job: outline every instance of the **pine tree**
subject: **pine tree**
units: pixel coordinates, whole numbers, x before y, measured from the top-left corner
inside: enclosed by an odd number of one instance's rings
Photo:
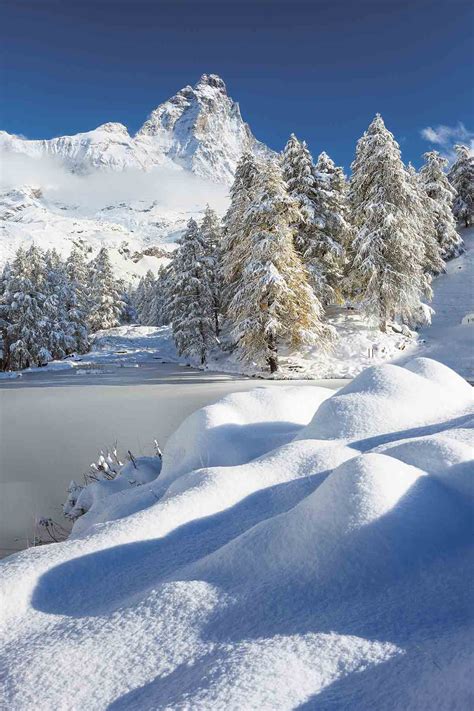
[[[37,366],[48,362],[52,357],[47,347],[48,335],[48,325],[43,316],[44,306],[47,296],[44,254],[33,244],[28,250],[19,249],[12,264],[2,297],[3,349],[3,369],[13,370]]]
[[[66,299],[66,307],[69,323],[69,332],[74,341],[74,351],[80,354],[88,352],[89,346],[89,330],[88,325],[91,306],[91,296],[90,273],[83,249],[74,245],[65,265],[68,284]]]
[[[157,278],[155,282],[155,287],[150,310],[151,311],[152,325],[159,326],[167,325],[170,323],[169,306],[173,296],[172,283],[172,262],[166,266],[161,266],[159,270]]]
[[[230,204],[224,219],[224,228],[221,245],[221,275],[223,286],[222,300],[224,311],[234,296],[234,287],[238,280],[244,260],[246,259],[245,248],[241,238],[243,220],[246,211],[254,199],[254,185],[260,170],[259,164],[254,156],[249,153],[244,153],[237,166],[234,181],[230,191]]]
[[[418,233],[419,221],[414,213],[412,200],[413,190],[409,176],[401,160],[400,149],[393,136],[386,128],[381,116],[377,115],[362,138],[358,141],[355,160],[352,165],[350,196],[355,234],[350,250],[350,278],[353,293],[363,305],[367,314],[378,318],[381,330],[386,331],[387,321],[398,316],[413,325],[424,308],[421,299],[425,287],[424,266],[424,247]]]
[[[76,345],[68,312],[69,300],[72,295],[64,263],[55,249],[46,252],[44,261],[45,265],[46,295],[43,310],[43,317],[47,325],[47,331],[48,335],[47,344],[48,349],[54,359],[61,359],[74,351]]]
[[[301,256],[307,252],[309,244],[312,238],[312,229],[315,218],[315,188],[314,167],[311,155],[305,142],[300,142],[295,135],[291,134],[282,154],[282,166],[283,176],[289,195],[297,201],[299,208],[299,221],[295,228],[295,244]]]
[[[441,248],[442,257],[446,260],[458,255],[463,251],[463,242],[456,230],[456,225],[452,210],[452,204],[456,193],[450,184],[444,171],[447,161],[436,151],[431,151],[424,154],[425,162],[420,172],[420,177],[426,193],[431,200],[432,212],[434,216],[437,239]]]
[[[315,182],[314,187],[315,217],[312,238],[303,257],[311,273],[312,268],[318,270],[318,278],[312,280],[320,289],[318,295],[324,304],[341,300],[343,296],[342,291],[344,266],[345,262],[345,251],[351,240],[351,226],[349,220],[348,188],[345,176],[342,168],[336,166],[329,156],[323,151],[319,157],[314,170]]]
[[[428,299],[432,298],[431,282],[433,276],[437,275],[444,271],[445,265],[441,252],[441,248],[437,239],[435,217],[432,207],[432,202],[426,193],[422,180],[419,174],[410,162],[407,167],[407,172],[412,190],[410,197],[410,209],[414,219],[418,221],[418,235],[423,244],[424,253],[423,262],[423,268],[426,279],[426,283],[424,291],[425,295]]]
[[[152,312],[153,301],[156,289],[156,281],[152,271],[148,270],[145,276],[141,278],[134,297],[134,305],[137,312],[140,324],[147,326],[151,326],[155,325],[154,319],[154,315]]]
[[[122,285],[115,279],[107,248],[103,247],[99,252],[96,258],[92,261],[90,269],[91,277],[91,295],[92,307],[90,312],[89,321],[90,330],[93,332],[103,329],[113,328],[119,326],[124,305],[122,298]]]
[[[253,200],[245,212],[239,235],[243,257],[240,270],[231,286],[232,299],[228,308],[228,317],[241,359],[267,365],[272,373],[278,371],[278,351],[282,342],[293,348],[319,339],[323,345],[331,337],[331,330],[321,322],[322,308],[308,283],[306,271],[294,246],[294,225],[298,223],[300,216],[297,202],[288,195],[280,168],[275,162],[271,161],[263,166],[256,181]]]
[[[456,193],[456,195],[453,206],[453,212],[456,219],[463,222],[466,228],[473,224],[474,216],[474,156],[467,146],[459,144],[455,146],[457,158],[452,166],[448,176],[450,182]]]
[[[91,307],[91,297],[90,270],[86,260],[84,249],[74,244],[66,261],[66,274],[71,287],[74,290],[77,308],[83,316],[83,320],[87,323]]]
[[[220,221],[216,213],[207,205],[201,225],[200,231],[203,242],[205,255],[205,264],[206,277],[212,296],[214,328],[215,337],[219,336],[220,329],[219,316],[220,318],[222,295],[222,282],[220,270],[220,254],[222,235],[222,230]]]
[[[326,305],[342,297],[340,291],[344,262],[344,247],[350,236],[350,228],[348,220],[348,211],[347,188],[344,174],[341,168],[336,168],[332,160],[323,152],[319,158],[318,165],[314,166],[311,155],[305,143],[300,141],[292,134],[284,150],[282,158],[283,176],[290,195],[298,202],[300,219],[295,226],[295,245],[308,271],[310,283],[320,301]]]
[[[179,353],[191,358],[198,358],[201,365],[206,362],[208,353],[215,341],[214,330],[214,311],[213,296],[207,276],[206,252],[203,237],[195,220],[190,218],[185,232],[179,242],[179,246],[173,258],[173,294],[170,306],[173,336]]]

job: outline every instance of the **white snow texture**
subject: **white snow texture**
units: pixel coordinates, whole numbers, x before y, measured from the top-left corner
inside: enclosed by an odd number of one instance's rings
[[[368,369],[335,395],[316,387],[287,386],[233,395],[188,417],[165,447],[162,473],[156,479],[96,500],[65,542],[25,551],[2,561],[2,620],[5,708],[15,711],[34,709],[141,709],[290,709],[345,710],[468,709],[473,701],[469,577],[472,570],[473,470],[471,437],[474,418],[472,388],[445,365],[418,357],[404,366],[380,365]]]

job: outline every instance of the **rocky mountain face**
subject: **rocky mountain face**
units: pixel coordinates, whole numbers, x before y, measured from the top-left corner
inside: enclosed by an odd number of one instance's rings
[[[45,140],[29,140],[0,131],[0,149],[37,158],[46,155],[60,160],[70,171],[80,174],[87,174],[97,169],[123,170],[129,168],[148,170],[161,166],[188,170],[197,175],[218,183],[230,184],[239,158],[243,152],[268,153],[269,149],[256,140],[247,124],[243,121],[238,104],[229,97],[223,80],[215,74],[204,74],[195,86],[186,86],[170,99],[156,108],[135,135],[131,136],[125,126],[119,123],[107,123],[89,132]]]

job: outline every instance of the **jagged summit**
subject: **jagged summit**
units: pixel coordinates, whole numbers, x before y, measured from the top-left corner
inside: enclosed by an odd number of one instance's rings
[[[123,123],[108,122],[89,132],[46,140],[30,141],[0,131],[0,147],[7,150],[32,156],[50,155],[60,159],[69,169],[77,173],[88,173],[98,169],[123,170],[129,168],[150,170],[159,165],[168,165],[185,169],[216,182],[229,184],[232,180],[236,165],[243,152],[267,153],[269,149],[256,140],[247,124],[242,119],[238,103],[228,96],[226,86],[222,78],[215,74],[203,74],[194,86],[188,85],[179,90],[176,94],[153,110],[135,136],[131,136]]]
[[[203,74],[200,79],[196,86],[202,85],[206,85],[211,86],[218,89],[226,94],[227,91],[225,83],[221,77],[215,74]]]

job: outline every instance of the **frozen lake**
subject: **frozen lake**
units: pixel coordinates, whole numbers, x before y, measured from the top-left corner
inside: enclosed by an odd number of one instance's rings
[[[27,373],[15,380],[0,381],[0,556],[25,547],[33,538],[36,518],[45,516],[64,524],[62,506],[70,479],[80,481],[101,450],[116,443],[121,454],[130,449],[135,456],[152,454],[154,438],[162,445],[185,417],[195,410],[233,392],[249,390],[255,387],[278,387],[295,383],[238,378],[231,375],[204,372],[173,364],[152,363],[143,363],[139,367],[95,366],[94,372],[74,370]],[[320,385],[334,389],[342,386],[346,380],[304,381],[306,385]]]

